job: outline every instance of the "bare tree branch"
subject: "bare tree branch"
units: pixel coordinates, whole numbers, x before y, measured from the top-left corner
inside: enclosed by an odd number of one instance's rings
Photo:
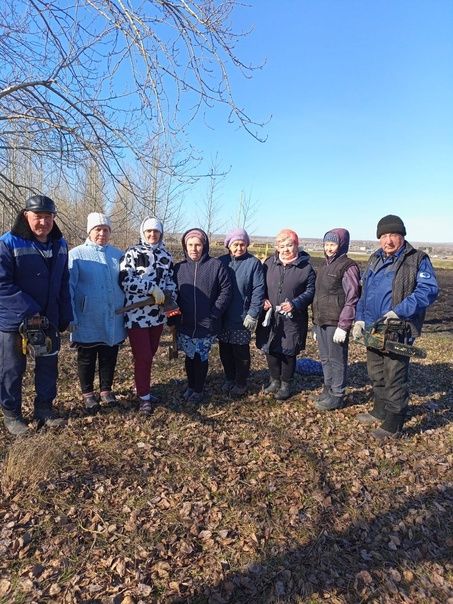
[[[249,78],[256,67],[244,63],[235,53],[235,45],[246,33],[234,33],[231,24],[232,11],[240,5],[237,0],[99,0],[75,0],[69,4],[51,0],[4,0],[0,9],[0,140],[0,197],[13,208],[22,207],[24,192],[37,192],[41,186],[48,190],[53,187],[76,199],[81,168],[93,162],[112,191],[127,190],[144,206],[148,203],[140,166],[155,167],[166,177],[181,183],[183,173],[190,183],[192,178],[172,164],[171,154],[154,165],[148,161],[151,141],[163,141],[164,148],[171,146],[198,114],[218,105],[227,108],[225,119],[235,122],[260,141],[260,126],[235,101],[228,76],[236,69]],[[35,167],[27,177],[20,169],[13,178],[8,168],[12,155],[17,162]],[[168,194],[157,202],[166,204],[166,215],[172,214]],[[161,185],[159,195],[166,189]]]

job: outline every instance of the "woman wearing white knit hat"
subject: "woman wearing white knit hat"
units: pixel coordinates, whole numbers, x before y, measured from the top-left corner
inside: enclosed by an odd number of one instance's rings
[[[100,401],[107,404],[115,402],[115,396],[112,389],[119,345],[126,337],[123,315],[115,315],[115,310],[124,304],[124,294],[119,285],[119,270],[122,251],[108,244],[111,234],[110,219],[102,213],[94,212],[87,216],[87,238],[85,243],[69,251],[70,287],[73,307],[74,321],[72,329],[71,339],[78,352],[78,373],[85,406],[89,410],[94,410],[99,404],[94,388],[95,369],[97,361],[99,372]]]

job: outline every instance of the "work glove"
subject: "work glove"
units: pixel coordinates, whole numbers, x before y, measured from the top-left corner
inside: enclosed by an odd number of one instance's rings
[[[389,319],[399,319],[399,316],[392,310],[384,314],[384,323],[387,323]]]
[[[67,328],[69,333],[71,334],[75,332],[77,328],[77,323],[74,321],[73,321],[69,323],[68,328]],[[60,329],[60,331],[64,331],[62,330]]]
[[[156,285],[157,286],[154,286],[150,292],[150,294],[154,297],[155,303],[155,304],[159,305],[163,305],[165,300],[165,295],[163,291]]]
[[[275,308],[276,312],[286,318],[293,318],[293,314],[292,311],[285,311],[281,309],[281,305],[277,305]]]
[[[365,322],[363,321],[356,321],[353,327],[352,333],[353,339],[357,341],[358,339],[359,341],[362,336],[365,328]]]
[[[273,311],[272,306],[270,306],[267,310],[265,316],[264,321],[263,319],[262,325],[263,327],[267,327],[270,325]]]
[[[245,328],[253,334],[256,330],[258,322],[258,320],[252,317],[248,314],[247,314],[244,319],[243,324]]]
[[[347,333],[347,331],[346,331],[341,328],[337,327],[334,333],[333,338],[333,342],[339,344],[344,343],[346,339]]]

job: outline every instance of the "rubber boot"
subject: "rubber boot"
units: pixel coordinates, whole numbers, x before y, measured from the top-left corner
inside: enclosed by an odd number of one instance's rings
[[[317,396],[315,398],[315,404],[320,402],[324,400],[329,398],[330,394],[330,388],[324,384],[322,392]]]
[[[372,436],[379,441],[383,441],[388,439],[397,438],[400,436],[404,422],[405,417],[405,413],[401,413],[395,414],[396,413],[387,412],[385,419],[381,426],[371,432]]]
[[[336,396],[331,393],[328,397],[316,403],[315,406],[318,410],[324,411],[331,410],[340,409],[344,406],[345,402],[343,394],[342,396]]]
[[[271,379],[270,383],[268,385],[263,391],[267,394],[277,393],[280,388],[280,380],[275,379]]]
[[[29,430],[27,423],[24,420],[21,414],[16,412],[4,409],[3,411],[4,415],[4,425],[8,432],[14,436],[21,436],[27,433]]]
[[[291,395],[290,390],[290,384],[291,383],[282,381],[280,385],[280,389],[276,392],[275,397],[278,400],[287,400],[290,396]]]
[[[356,416],[357,421],[365,425],[370,425],[384,421],[386,417],[386,413],[385,408],[383,403],[379,403],[374,400],[374,405],[370,412],[366,412],[360,413]]]

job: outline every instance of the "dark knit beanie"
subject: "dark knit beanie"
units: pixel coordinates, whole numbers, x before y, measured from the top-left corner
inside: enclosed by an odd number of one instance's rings
[[[395,215],[387,215],[380,219],[377,225],[377,238],[379,239],[382,235],[391,233],[395,233],[404,236],[406,235],[406,231],[405,226],[401,218]]]
[[[336,232],[333,231],[329,231],[324,235],[323,242],[331,242],[335,243],[339,245],[340,241],[339,236]]]

